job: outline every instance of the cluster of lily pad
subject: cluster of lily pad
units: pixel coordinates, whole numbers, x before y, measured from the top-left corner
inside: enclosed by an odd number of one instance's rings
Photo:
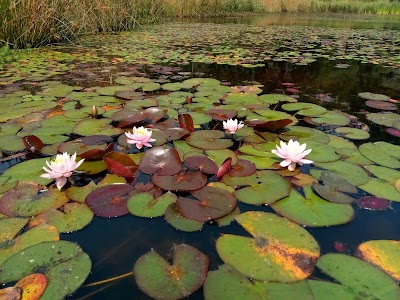
[[[400,267],[394,259],[400,250],[399,241],[370,241],[359,245],[357,257],[341,254],[326,254],[321,257],[318,242],[303,227],[323,227],[349,223],[355,215],[352,203],[360,201],[360,194],[366,194],[361,203],[400,201],[400,147],[386,142],[367,142],[358,147],[352,140],[362,141],[369,138],[368,127],[355,117],[311,103],[298,102],[298,98],[280,94],[262,94],[261,85],[227,86],[212,78],[193,78],[182,81],[161,84],[147,78],[119,76],[117,85],[86,88],[55,82],[41,82],[34,94],[19,90],[2,99],[0,143],[5,162],[23,156],[27,159],[9,168],[0,176],[0,239],[0,282],[12,285],[0,293],[22,293],[27,289],[24,284],[41,285],[40,299],[60,299],[76,290],[89,275],[91,264],[89,256],[75,243],[59,240],[59,234],[79,230],[89,225],[94,216],[110,218],[129,214],[145,218],[164,217],[167,223],[179,230],[190,232],[202,230],[210,220],[224,227],[236,220],[251,236],[224,234],[216,240],[216,248],[224,264],[217,270],[208,272],[208,257],[194,247],[184,244],[175,246],[172,266],[153,250],[138,259],[134,267],[135,280],[141,290],[155,299],[177,299],[188,296],[204,284],[205,299],[218,299],[233,296],[238,293],[255,300],[264,295],[300,294],[320,299],[328,292],[338,299],[351,299],[360,295],[382,299],[399,299],[400,290],[395,281],[399,279]],[[312,153],[300,151],[299,163],[307,153],[313,165],[296,166],[282,162],[273,152],[277,144],[279,153],[287,151],[283,142],[307,144]],[[399,124],[394,112],[377,112],[368,114],[366,119],[396,131]],[[398,102],[383,95],[362,92],[361,97],[386,104],[374,105],[374,109],[384,109]],[[308,279],[316,267],[339,283]],[[64,184],[61,191],[51,183],[56,177]],[[240,203],[251,204],[253,209],[241,212]],[[264,212],[261,205],[269,205],[276,214]],[[68,161],[69,168],[63,170],[58,161]],[[47,176],[42,176],[47,162]]]

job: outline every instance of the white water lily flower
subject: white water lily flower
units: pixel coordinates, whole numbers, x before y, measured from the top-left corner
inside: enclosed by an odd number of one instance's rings
[[[74,171],[83,163],[84,159],[83,159],[76,163],[76,153],[71,156],[65,152],[62,154],[57,154],[56,158],[50,161],[46,161],[46,163],[49,168],[43,167],[46,173],[41,175],[41,177],[49,179],[52,178],[56,180],[56,185],[59,190],[66,184],[67,178],[71,176],[73,171]]]
[[[243,127],[245,125],[240,121],[239,123],[237,119],[230,119],[226,121],[223,121],[223,128],[233,134],[237,132],[236,131]]]
[[[287,144],[281,140],[280,144],[280,148],[277,144],[276,149],[271,152],[279,157],[285,159],[279,164],[283,167],[288,167],[289,171],[294,171],[296,167],[296,164],[302,165],[305,164],[310,164],[314,162],[303,158],[306,156],[313,150],[311,149],[306,150],[306,144],[299,145],[301,144],[297,141],[294,141],[291,139]]]
[[[138,128],[134,127],[133,126],[133,131],[132,133],[128,132],[124,132],[127,138],[127,143],[131,144],[135,144],[138,149],[140,149],[144,146],[148,147],[152,147],[153,146],[149,143],[154,141],[156,140],[151,138],[152,132],[152,131],[147,129],[142,126]]]

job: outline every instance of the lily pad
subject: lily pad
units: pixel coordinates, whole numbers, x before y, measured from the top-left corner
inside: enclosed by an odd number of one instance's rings
[[[316,192],[323,198],[330,201],[337,203],[352,203],[355,199],[348,195],[343,193],[357,193],[357,188],[353,185],[351,185],[348,181],[341,177],[329,172],[322,172],[320,179],[324,184],[314,184],[313,187]]]
[[[310,118],[310,120],[312,124],[323,125],[328,125],[345,126],[349,124],[350,124],[350,119],[344,114],[340,112],[334,111],[327,111],[326,113],[319,115],[316,117]]]
[[[139,169],[142,172],[146,174],[156,174],[160,176],[167,175],[174,175],[178,173],[182,168],[181,160],[177,151],[173,148],[166,146],[158,146],[150,149],[151,150],[146,151],[140,162]]]
[[[122,177],[132,178],[138,168],[138,167],[134,161],[126,154],[118,152],[112,151],[104,155],[103,159],[107,165],[108,169],[110,172]]]
[[[201,170],[203,173],[213,175],[217,173],[218,169],[217,165],[213,160],[206,156],[192,156],[185,158],[184,162],[187,168],[194,170]]]
[[[168,192],[159,197],[155,198],[151,193],[146,192],[135,195],[129,198],[127,205],[128,209],[130,213],[137,216],[150,218],[157,217],[164,215],[166,209],[171,203],[175,203],[177,199],[176,195],[168,191]]]
[[[391,202],[388,200],[383,198],[371,196],[363,196],[356,200],[355,203],[361,208],[374,211],[375,210],[386,210],[390,208],[390,206]]]
[[[91,118],[89,119],[84,119],[78,122],[73,129],[73,133],[78,134],[84,136],[99,135],[103,135],[112,136],[120,134],[124,132],[120,129],[112,126],[108,124],[110,124],[112,120],[107,118],[99,119],[95,119]]]
[[[377,299],[394,300],[400,298],[400,289],[396,282],[392,280],[390,276],[386,274],[372,265],[366,262],[354,257],[342,254],[326,254],[319,259],[316,266],[324,273],[333,278],[346,287],[348,291],[352,293],[355,298],[361,297],[367,299]],[[372,277],[375,280],[371,280]]]
[[[156,252],[152,250],[138,259],[134,266],[134,273],[136,282],[140,289],[152,298],[156,299],[171,300],[180,299],[188,296],[202,286],[205,280],[208,269],[208,257],[194,247],[184,244],[173,246],[173,264],[171,265]]]
[[[277,213],[299,224],[314,227],[330,226],[348,223],[354,217],[354,210],[350,204],[340,204],[327,201],[321,198],[313,192],[310,186],[303,186],[305,197],[303,197],[300,193],[293,189],[288,197],[270,205]]]
[[[318,116],[323,114],[327,112],[327,111],[324,107],[311,103],[303,103],[297,102],[299,103],[293,103],[283,104],[281,108],[287,111],[298,111],[297,114],[305,116]]]
[[[15,188],[6,192],[0,200],[0,213],[10,216],[17,217],[29,217],[38,215],[52,208],[56,209],[64,205],[69,200],[63,192],[61,192],[55,188],[51,188],[45,191],[41,191],[41,186],[31,182],[23,182],[18,184]]]
[[[186,142],[190,145],[202,149],[213,150],[222,149],[230,148],[233,144],[232,140],[228,139],[224,139],[225,133],[221,131],[213,130],[204,130],[192,132],[190,136],[186,138]]]
[[[386,126],[387,127],[392,127],[396,129],[400,129],[400,115],[396,113],[388,112],[383,112],[379,113],[370,113],[366,115],[366,118],[371,121],[377,124]]]
[[[395,281],[400,281],[400,263],[397,258],[400,254],[400,241],[390,240],[371,240],[363,243],[358,246],[357,251],[357,256],[362,259],[376,266],[392,277]]]
[[[105,217],[118,217],[129,213],[127,206],[127,202],[130,197],[129,193],[134,190],[133,186],[126,184],[112,184],[96,189],[92,192],[86,197],[86,203],[94,213],[96,216]]]
[[[157,186],[164,190],[177,191],[191,191],[199,189],[206,185],[207,181],[207,176],[200,171],[196,171],[190,172],[182,170],[178,174],[170,176],[161,176],[156,173],[151,177],[151,181]]]
[[[175,228],[182,231],[189,232],[193,232],[202,230],[204,224],[203,222],[199,222],[185,218],[179,213],[175,203],[171,203],[167,208],[165,211],[165,218],[166,222]]]
[[[25,300],[38,300],[44,292],[47,286],[47,280],[45,276],[43,274],[39,273],[35,273],[27,276],[18,281],[15,285],[15,287],[18,287],[22,289],[22,299]]]
[[[361,129],[355,128],[344,127],[340,127],[335,129],[335,132],[349,139],[360,140],[369,139],[370,135],[367,131]]]
[[[227,234],[220,237],[217,241],[217,251],[223,261],[230,264],[243,274],[256,280],[282,282],[295,282],[307,278],[312,272],[320,253],[318,244],[312,236],[303,228],[286,219],[270,213],[249,211],[241,214],[236,219],[242,227],[251,234],[253,238]]]
[[[62,233],[66,233],[79,230],[83,228],[89,224],[92,220],[94,215],[92,211],[86,204],[82,203],[67,203],[62,207],[62,211],[54,209],[51,209],[31,219],[29,223],[30,226],[36,226],[39,224],[48,224],[52,225],[57,228],[58,232]]]
[[[382,94],[378,94],[369,92],[361,92],[363,93],[359,93],[358,96],[364,99],[370,100],[381,101],[387,101],[391,98],[390,97]]]
[[[368,143],[362,144],[359,148],[359,150],[363,156],[372,161],[382,166],[390,168],[396,169],[400,168],[400,146],[394,145],[386,142],[380,141],[382,142]]]
[[[89,257],[77,244],[66,241],[58,241],[56,242],[43,242],[25,249],[17,253],[11,257],[4,263],[0,267],[0,282],[5,283],[18,280],[26,276],[35,272],[35,270],[43,270],[44,274],[48,280],[48,284],[40,300],[61,300],[75,291],[86,279],[90,272],[91,266],[91,262]]]
[[[368,166],[364,166],[364,169],[376,176],[378,178],[388,182],[393,185],[397,182],[396,181],[400,179],[400,171],[391,168],[375,165],[366,165]]]
[[[398,202],[400,202],[400,193],[394,186],[387,182],[379,179],[371,178],[370,179],[367,183],[357,186],[361,189],[375,196],[381,197],[390,200]]]
[[[180,196],[176,202],[178,211],[181,215],[189,219],[200,222],[205,222],[214,219],[220,218],[228,214],[236,208],[237,200],[235,196],[226,190],[217,187],[209,186],[204,187],[190,193],[196,198],[196,200]]]

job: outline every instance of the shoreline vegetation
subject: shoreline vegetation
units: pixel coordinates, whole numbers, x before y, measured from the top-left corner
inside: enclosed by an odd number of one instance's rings
[[[371,14],[400,15],[400,0],[395,0],[0,0],[0,46],[4,44],[6,48],[27,48],[36,47],[52,43],[71,40],[82,34],[93,34],[101,32],[114,32],[132,30],[139,25],[153,23],[167,18],[182,17],[227,16],[256,13],[283,12],[313,12],[320,13],[325,12]]]

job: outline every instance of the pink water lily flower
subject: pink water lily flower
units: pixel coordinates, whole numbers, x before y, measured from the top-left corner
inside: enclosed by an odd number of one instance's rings
[[[131,144],[135,144],[138,149],[140,149],[144,146],[148,147],[152,147],[153,146],[149,143],[154,141],[156,140],[151,138],[152,132],[152,131],[147,129],[142,126],[138,128],[134,127],[133,126],[133,131],[132,133],[128,132],[124,132],[127,138],[127,143]]]
[[[237,119],[228,119],[227,121],[223,121],[223,128],[233,134],[237,132],[236,131],[243,127],[245,125],[240,121],[239,123]]]
[[[84,159],[83,159],[76,163],[76,153],[71,156],[65,152],[62,154],[58,154],[54,160],[46,161],[48,168],[44,167],[43,168],[46,173],[40,176],[44,178],[50,179],[52,178],[56,180],[56,185],[59,190],[66,184],[67,178],[71,176],[74,171],[83,163]]]
[[[305,164],[310,164],[314,162],[303,158],[306,156],[313,150],[311,149],[306,150],[306,144],[299,145],[301,144],[297,141],[294,141],[291,139],[287,144],[281,140],[280,144],[280,148],[277,144],[276,149],[271,152],[279,157],[285,159],[279,164],[283,167],[288,167],[289,171],[294,171],[296,167],[296,164],[302,165]]]

